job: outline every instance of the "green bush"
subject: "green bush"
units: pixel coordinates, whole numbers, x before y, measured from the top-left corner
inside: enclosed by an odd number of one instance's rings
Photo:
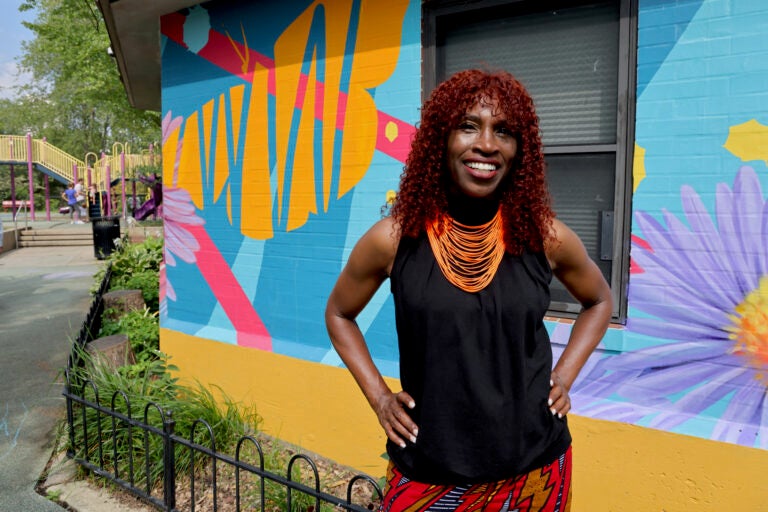
[[[105,259],[106,265],[96,274],[93,292],[97,289],[103,279],[107,267],[111,267],[110,290],[131,289],[140,289],[146,305],[153,313],[159,309],[159,272],[163,256],[163,237],[150,237],[140,243],[132,243],[123,238],[117,248]]]
[[[157,313],[152,313],[148,307],[143,310],[137,310],[128,312],[116,320],[111,319],[111,312],[106,310],[98,337],[103,337],[121,333],[126,334],[130,341],[132,350],[138,363],[157,358],[154,356],[159,347],[159,321]]]
[[[167,363],[167,356],[159,352],[156,359],[114,369],[100,358],[93,358],[81,348],[79,354],[85,362],[83,366],[75,368],[70,376],[71,391],[95,402],[94,386],[98,392],[98,401],[102,406],[110,407],[115,396],[115,411],[143,422],[144,409],[151,403],[172,414],[177,435],[190,438],[193,422],[203,418],[211,427],[217,447],[232,446],[241,436],[254,434],[262,421],[253,406],[245,406],[234,402],[221,391],[222,398],[217,402],[210,390],[199,384],[195,387],[182,386],[170,373],[178,369]],[[72,448],[78,455],[98,465],[102,459],[105,470],[125,476],[131,459],[136,472],[137,488],[156,487],[162,475],[163,452],[162,439],[154,434],[150,434],[145,445],[144,433],[137,429],[129,429],[127,424],[103,414],[92,408],[86,408],[84,419],[82,406],[76,405],[73,413]],[[189,450],[177,444],[175,458],[176,474],[186,474],[190,471],[193,461]],[[148,422],[162,430],[162,420],[156,408],[149,406]],[[195,441],[205,446],[210,446],[207,431],[199,426],[195,430]],[[208,459],[199,455],[194,461],[195,467],[201,471]],[[150,469],[148,483],[145,472],[148,463]],[[129,410],[124,396],[131,405]]]

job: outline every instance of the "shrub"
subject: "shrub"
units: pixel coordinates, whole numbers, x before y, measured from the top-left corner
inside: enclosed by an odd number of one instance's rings
[[[119,333],[123,333],[127,335],[130,341],[132,350],[138,363],[156,358],[155,354],[159,347],[159,322],[157,313],[152,313],[148,307],[143,310],[137,310],[128,312],[116,320],[110,318],[110,312],[106,310],[98,337],[104,337]]]
[[[105,259],[106,265],[95,274],[95,284],[92,290],[96,290],[103,279],[107,267],[111,267],[110,290],[127,289],[140,289],[146,305],[153,312],[158,310],[159,284],[159,272],[163,256],[163,237],[150,237],[140,243],[131,243],[124,239],[119,243],[116,249]]]
[[[200,384],[194,387],[182,386],[170,372],[178,369],[168,364],[167,356],[158,352],[156,359],[114,369],[99,358],[92,358],[85,350],[76,348],[85,365],[73,369],[70,378],[72,392],[82,395],[89,400],[96,401],[94,387],[98,392],[98,403],[109,408],[114,397],[115,411],[142,421],[145,408],[151,402],[165,411],[171,411],[177,435],[189,438],[194,420],[203,419],[211,426],[217,446],[232,446],[241,436],[255,433],[262,421],[253,406],[245,406],[234,402],[221,391],[222,398],[217,402],[211,392]],[[73,412],[72,447],[78,455],[98,465],[102,459],[105,470],[112,472],[127,473],[129,459],[136,470],[137,488],[156,487],[162,475],[163,457],[162,438],[150,433],[145,446],[144,433],[136,428],[130,434],[126,423],[99,413],[93,407],[86,408],[84,418],[82,406],[76,406]],[[193,460],[189,450],[178,445],[175,454],[175,466],[177,474],[185,474],[190,471]],[[162,420],[155,408],[149,407],[148,422],[158,428],[162,428]],[[196,431],[196,441],[205,446],[210,442],[199,427]],[[206,462],[205,458],[197,456],[195,460],[195,468],[202,469]],[[144,470],[150,467],[148,483]],[[130,414],[124,397],[130,402]]]

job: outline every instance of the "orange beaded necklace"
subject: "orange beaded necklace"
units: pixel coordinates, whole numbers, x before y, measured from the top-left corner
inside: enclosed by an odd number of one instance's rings
[[[502,223],[500,209],[491,220],[479,226],[471,226],[465,225],[446,215],[428,225],[426,230],[429,242],[439,267],[447,280],[462,290],[472,293],[477,292],[485,288],[493,278],[503,257],[505,250],[502,233]],[[442,232],[437,228],[443,224]]]

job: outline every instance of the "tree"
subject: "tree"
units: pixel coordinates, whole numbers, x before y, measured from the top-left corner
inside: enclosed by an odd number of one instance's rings
[[[35,21],[23,23],[35,35],[32,40],[23,42],[20,67],[34,78],[30,82],[17,88],[18,101],[0,101],[0,114],[13,122],[4,124],[3,132],[12,128],[22,134],[29,130],[37,137],[46,137],[49,142],[78,158],[83,158],[87,152],[109,151],[115,142],[128,143],[134,151],[160,141],[160,113],[141,111],[130,106],[114,60],[107,53],[110,42],[101,14],[93,0],[24,0],[18,10],[24,11],[33,10],[36,14]]]

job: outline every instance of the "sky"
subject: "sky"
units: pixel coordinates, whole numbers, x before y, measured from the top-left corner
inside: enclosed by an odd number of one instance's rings
[[[0,44],[0,98],[13,99],[13,92],[10,88],[18,83],[19,79],[16,60],[21,51],[21,40],[32,40],[33,34],[22,25],[22,21],[34,21],[34,12],[30,11],[22,13],[18,11],[21,0],[0,0]]]

